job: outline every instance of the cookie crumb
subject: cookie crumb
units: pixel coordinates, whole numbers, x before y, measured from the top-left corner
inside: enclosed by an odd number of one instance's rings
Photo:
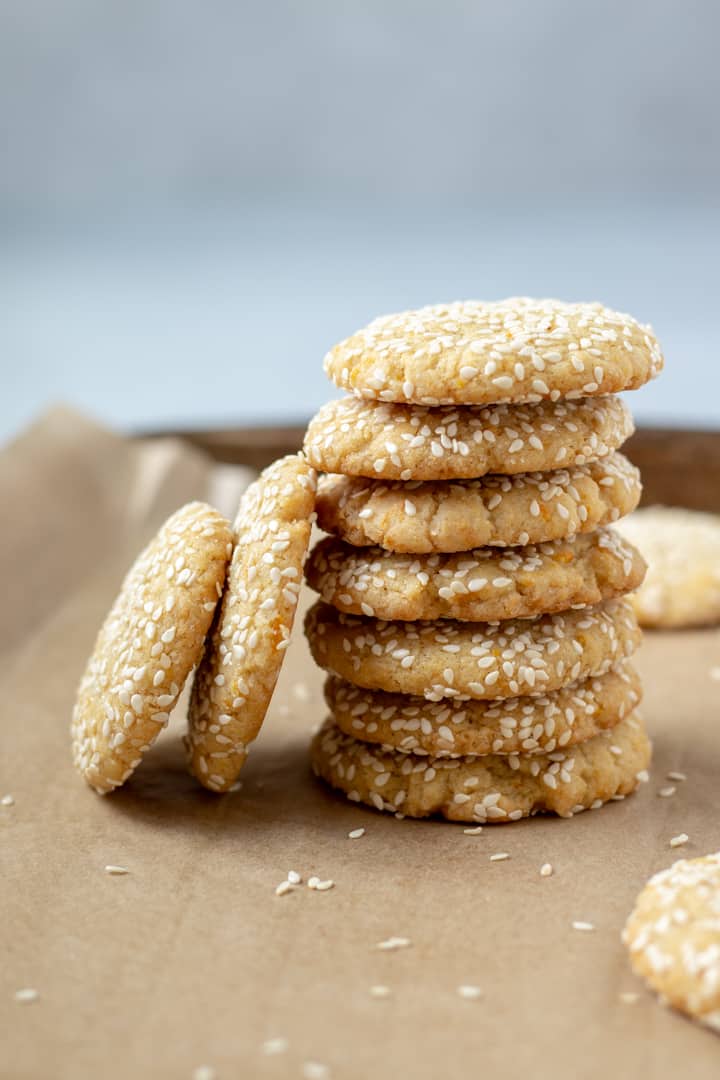
[[[621,992],[619,995],[619,999],[621,1003],[629,1005],[636,1004],[639,999],[640,995],[636,992]]]
[[[552,864],[548,863],[544,863],[540,869],[540,875],[543,877],[550,877],[553,873],[553,868]]]
[[[376,944],[376,948],[383,951],[390,951],[402,948],[409,947],[411,943],[410,939],[403,937],[393,936]]]
[[[277,1037],[266,1040],[262,1045],[263,1053],[267,1056],[272,1056],[281,1054],[286,1052],[288,1048],[288,1040],[283,1037]]]
[[[489,860],[494,862],[499,861],[504,861],[510,859],[510,854],[506,852],[501,852],[490,855]]]
[[[352,830],[348,833],[348,837],[352,839],[357,839],[362,837],[365,833],[365,829],[362,827]]]
[[[389,987],[385,985],[374,985],[370,987],[369,993],[372,997],[380,999],[390,997],[391,991]]]
[[[463,828],[463,833],[466,835],[473,836],[481,834],[483,830],[482,826]]]
[[[676,793],[677,789],[674,785],[669,785],[657,790],[658,797],[666,798],[671,797]]]
[[[576,920],[572,922],[572,928],[578,931],[587,932],[594,931],[595,927],[593,923],[589,922]]]
[[[0,801],[0,805],[8,807],[15,805],[15,800],[12,794],[5,794]]]
[[[466,984],[457,987],[457,992],[458,996],[466,1000],[476,1000],[482,997],[482,991],[479,986]]]
[[[39,992],[33,988],[20,988],[14,992],[14,998],[16,1002],[26,1004],[33,1003],[39,999]]]
[[[673,848],[685,845],[689,840],[688,834],[684,833],[680,833],[670,839],[669,844],[670,847]]]
[[[119,876],[129,874],[129,869],[123,866],[110,864],[105,866],[105,871],[108,875],[115,876]]]

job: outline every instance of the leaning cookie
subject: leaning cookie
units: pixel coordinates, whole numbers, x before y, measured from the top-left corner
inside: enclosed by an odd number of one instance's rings
[[[186,740],[190,769],[203,786],[217,792],[227,791],[234,783],[246,759],[248,744],[257,737],[271,698],[289,640],[302,579],[302,570],[309,542],[315,495],[315,473],[301,454],[275,461],[244,493],[235,523],[237,537],[224,594],[194,681],[189,710],[189,732]]]
[[[404,816],[420,818],[439,814],[449,820],[472,823],[504,823],[546,811],[567,817],[632,793],[646,776],[652,750],[644,726],[635,713],[614,728],[566,751],[545,755],[491,756],[468,758],[432,758],[390,752],[365,743],[341,732],[329,719],[312,740],[311,759],[314,772],[332,786],[344,792],[350,800]]]
[[[632,968],[671,1005],[720,1033],[720,852],[699,858],[681,861],[653,876],[640,894],[623,932],[623,940],[629,949]]]
[[[203,642],[220,596],[230,555],[232,535],[229,523],[217,512],[203,503],[191,503],[172,515],[133,565],[99,634],[79,688],[72,720],[72,742],[75,765],[90,785],[103,795],[126,781],[167,722],[188,675],[201,656]]]
[[[712,625],[720,622],[720,516],[677,508],[655,506],[638,510],[622,524],[622,533],[640,548],[649,563],[646,581],[633,600],[639,621],[642,626],[664,628]]]
[[[417,483],[375,481],[338,475],[323,476],[318,489],[317,509],[319,526],[356,546],[376,545],[397,552],[421,554],[436,552],[452,553],[487,546],[522,546],[563,539],[616,521],[636,508],[641,494],[639,471],[621,454],[615,453],[597,462],[567,470],[509,476],[488,476],[477,480]]]
[[[523,405],[467,406],[431,407],[370,401],[351,396],[325,404],[309,424],[304,446],[309,461],[320,471],[388,480],[441,480],[478,478],[490,473],[511,474],[567,468],[603,458],[619,447],[635,430],[630,412],[621,399],[614,396]]]
[[[325,695],[332,717],[340,730],[364,742],[377,744],[392,751],[437,757],[550,753],[570,747],[616,726],[636,708],[641,699],[641,683],[635,669],[627,662],[601,676],[591,678],[544,695],[490,701],[447,699],[435,703],[419,697],[360,688],[334,676],[329,676],[325,685]]]
[[[636,549],[611,529],[603,529],[569,540],[513,549],[482,548],[457,554],[408,555],[390,552],[378,547],[357,548],[330,537],[314,547],[306,567],[306,580],[326,602],[343,612],[391,620],[427,620],[447,618],[465,621],[491,621],[522,618],[596,604],[623,595],[637,588],[643,580],[646,565]]]
[[[661,372],[664,357],[650,327],[596,303],[567,303],[516,297],[499,302],[466,301],[428,307],[380,317],[329,351],[324,362],[326,374],[338,386],[363,398],[430,405],[459,404],[463,405],[534,402],[602,395],[637,388]]]
[[[306,615],[305,630],[314,660],[321,668],[361,687],[421,696],[431,700],[462,696],[491,699],[546,693],[585,678],[600,675],[633,654],[641,637],[632,608],[625,599],[592,608],[527,619],[490,623],[471,623],[448,620],[421,622],[388,622],[343,614],[319,601]]]

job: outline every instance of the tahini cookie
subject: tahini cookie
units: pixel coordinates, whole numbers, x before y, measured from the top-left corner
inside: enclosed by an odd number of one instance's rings
[[[419,697],[360,688],[334,676],[329,676],[325,685],[325,695],[332,717],[340,730],[364,742],[379,744],[385,749],[434,757],[549,753],[567,748],[614,727],[634,711],[641,699],[641,685],[637,672],[626,662],[602,676],[590,678],[544,695],[490,701],[445,699],[435,702]]]
[[[305,439],[305,451],[312,465],[324,472],[391,480],[442,480],[479,478],[489,473],[511,474],[567,468],[603,458],[619,447],[635,431],[631,415],[621,398],[613,396],[523,405],[435,407],[371,401],[351,396],[325,404],[310,423]]]
[[[652,877],[640,894],[623,932],[623,940],[629,949],[632,968],[670,1004],[720,1033],[720,852],[699,858],[681,860]]]
[[[635,713],[614,728],[568,750],[547,755],[528,756],[456,758],[432,758],[393,753],[365,743],[341,732],[330,719],[312,740],[311,757],[314,772],[332,786],[344,792],[350,800],[409,817],[426,817],[437,813],[450,820],[471,823],[504,823],[547,811],[567,818],[585,809],[596,808],[608,800],[630,794],[646,776],[652,750],[644,727]]]
[[[508,476],[491,475],[477,480],[425,482],[377,481],[338,475],[323,476],[318,487],[317,512],[320,527],[356,546],[376,545],[392,551],[407,553],[456,552],[487,546],[522,546],[563,539],[616,521],[636,507],[642,494],[639,472],[622,454],[615,453],[596,462],[566,470]]]
[[[315,471],[300,454],[281,459],[266,469],[243,495],[235,524],[237,537],[222,600],[192,688],[187,742],[190,770],[205,787],[218,792],[225,791],[233,785],[247,756],[247,745],[256,738],[268,707],[289,640],[302,579],[302,570],[309,542],[315,495]]]
[[[720,622],[720,516],[676,508],[658,507],[637,510],[622,526],[622,534],[638,546],[647,559],[648,571],[645,583],[633,599],[640,624],[648,627],[677,628],[715,624]]]
[[[637,388],[656,376],[663,367],[663,355],[651,328],[597,303],[566,303],[559,301],[512,298],[498,302],[466,301],[431,306],[376,318],[366,327],[332,348],[324,360],[325,373],[337,386],[366,399],[432,405],[457,404],[464,405],[535,402],[603,395]]]
[[[187,677],[201,655],[204,640],[221,593],[231,549],[232,535],[229,523],[211,507],[195,501],[173,514],[138,558],[124,580],[118,596],[99,633],[92,656],[81,681],[72,720],[73,761],[88,783],[100,793],[106,793],[126,781],[167,722]]]
[[[336,538],[327,538],[314,547],[306,568],[306,580],[326,602],[343,612],[391,620],[426,620],[447,618],[465,621],[491,621],[522,618],[596,604],[625,594],[642,584],[646,564],[635,548],[611,529],[602,529],[572,539],[513,549],[483,548],[455,554],[408,555],[390,552],[378,547],[356,548]]]
[[[641,635],[630,603],[619,599],[594,608],[499,623],[471,623],[448,620],[421,622],[386,622],[371,618],[346,615],[319,601],[307,614],[305,628],[314,660],[321,668],[361,687],[421,696],[431,700],[461,696],[489,699],[546,693],[593,675],[601,675],[634,653]]]

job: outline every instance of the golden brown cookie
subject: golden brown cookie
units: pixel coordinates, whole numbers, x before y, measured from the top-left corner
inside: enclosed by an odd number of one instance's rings
[[[302,455],[292,455],[275,462],[248,488],[242,498],[235,524],[237,539],[222,600],[193,685],[189,714],[189,732],[186,740],[191,771],[205,787],[218,792],[230,789],[246,760],[248,744],[256,738],[269,704],[289,640],[302,579],[302,568],[308,548],[315,497],[315,472]]]
[[[315,662],[323,669],[362,687],[422,696],[430,700],[461,696],[490,699],[546,693],[593,675],[601,675],[634,653],[641,637],[631,605],[624,599],[589,609],[499,623],[466,623],[449,620],[422,622],[384,622],[375,619],[342,614],[320,601],[308,611],[305,628]]]
[[[309,424],[304,448],[310,462],[321,471],[388,480],[440,480],[477,478],[490,473],[510,474],[568,468],[602,458],[618,448],[635,430],[630,412],[621,399],[613,396],[523,405],[467,406],[431,407],[370,401],[351,396],[325,404]]]
[[[200,657],[204,640],[222,589],[233,538],[229,523],[211,507],[195,501],[173,514],[138,558],[127,575],[116,600],[101,629],[80,685],[72,720],[72,742],[75,765],[97,792],[106,793],[125,782],[139,763],[142,756],[166,724],[187,677]]]
[[[648,562],[648,574],[645,582],[633,600],[640,624],[647,627],[676,628],[720,623],[720,516],[677,508],[655,506],[638,510],[623,523],[621,532],[641,549]]]
[[[632,792],[644,778],[652,751],[642,722],[634,713],[614,728],[568,750],[546,755],[521,755],[462,758],[432,758],[395,753],[367,744],[341,732],[331,719],[326,722],[312,741],[311,756],[314,772],[332,786],[344,792],[350,800],[414,818],[439,814],[452,821],[479,823],[504,823],[542,812],[553,812],[565,818]]]
[[[635,548],[611,529],[601,529],[572,539],[513,549],[482,548],[456,554],[409,555],[390,552],[378,547],[356,548],[336,538],[327,538],[315,546],[306,565],[306,580],[326,602],[343,612],[391,620],[426,620],[447,618],[465,621],[493,621],[527,617],[596,604],[625,594],[642,584],[646,564]]]
[[[545,695],[490,701],[447,699],[437,702],[407,695],[362,689],[334,676],[329,676],[325,685],[325,697],[333,718],[340,730],[362,741],[379,744],[385,749],[437,757],[497,754],[520,754],[549,753],[567,748],[614,727],[634,710],[641,700],[641,684],[635,669],[627,662],[601,676],[589,678]]]
[[[567,470],[509,476],[489,476],[476,480],[445,482],[386,482],[336,475],[322,477],[318,490],[317,506],[319,527],[357,546],[376,545],[395,552],[422,554],[434,552],[452,553],[487,546],[522,546],[572,537],[618,520],[637,506],[641,492],[639,472],[622,454],[615,453],[597,462]]]
[[[377,318],[366,327],[332,348],[323,361],[327,376],[338,386],[363,398],[430,405],[516,403],[602,395],[637,388],[661,372],[663,355],[650,327],[596,303],[569,303],[520,297],[497,302],[466,301],[430,306]]]
[[[671,1005],[720,1033],[720,852],[702,857],[680,861],[653,876],[640,894],[623,932],[623,940],[628,947],[633,970]]]

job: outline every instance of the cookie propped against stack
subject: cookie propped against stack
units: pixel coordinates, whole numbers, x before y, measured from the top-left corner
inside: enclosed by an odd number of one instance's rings
[[[331,715],[312,741],[314,771],[353,800],[410,817],[438,813],[452,820],[500,823],[547,810],[566,816],[631,793],[646,776],[651,747],[636,709],[642,692],[630,659],[641,637],[627,595],[641,584],[646,569],[641,555],[611,527],[638,505],[640,476],[618,449],[633,429],[630,413],[615,393],[640,386],[662,370],[662,351],[649,328],[599,305],[523,300],[457,303],[382,317],[331,350],[324,363],[328,376],[353,395],[323,407],[309,426],[304,452],[323,476],[318,489],[318,524],[332,535],[313,549],[306,570],[307,581],[322,596],[305,621],[313,658],[328,672],[326,695]]]

